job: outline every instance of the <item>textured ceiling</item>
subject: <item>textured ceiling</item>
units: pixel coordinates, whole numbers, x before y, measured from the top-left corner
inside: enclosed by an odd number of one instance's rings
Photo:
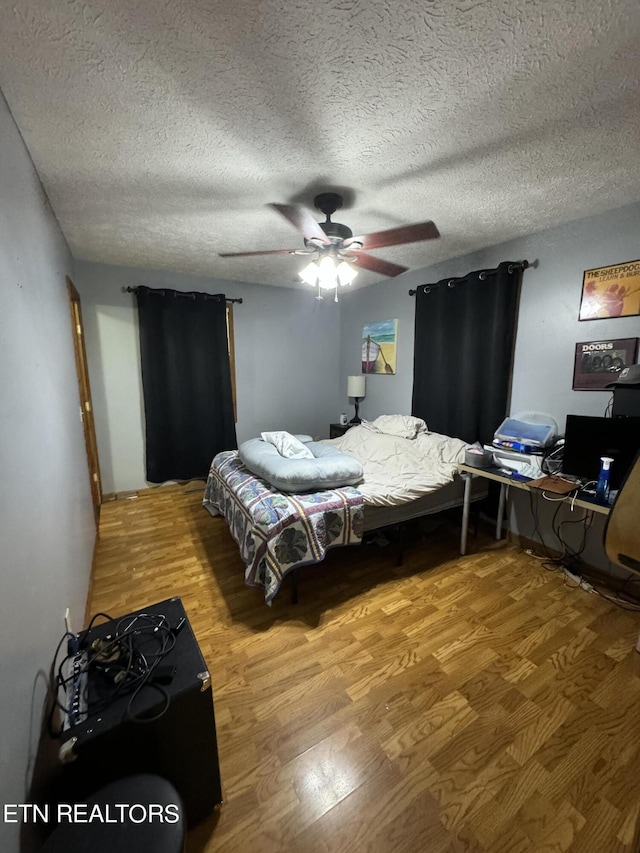
[[[0,4],[0,85],[18,124],[74,256],[107,263],[170,269],[267,284],[292,284],[303,259],[291,255],[221,260],[216,253],[302,247],[302,237],[266,203],[300,202],[312,207],[314,194],[324,189],[344,189],[346,205],[336,218],[360,234],[433,218],[443,236],[437,241],[377,250],[371,253],[414,269],[560,223],[640,200],[640,4],[633,0],[206,0],[16,0]],[[371,284],[380,277],[363,270],[355,283]]]

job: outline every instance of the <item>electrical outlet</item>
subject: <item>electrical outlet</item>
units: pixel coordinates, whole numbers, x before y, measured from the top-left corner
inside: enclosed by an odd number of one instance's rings
[[[71,625],[70,614],[68,606],[65,611],[64,617],[65,627],[66,632],[71,634],[73,633]]]

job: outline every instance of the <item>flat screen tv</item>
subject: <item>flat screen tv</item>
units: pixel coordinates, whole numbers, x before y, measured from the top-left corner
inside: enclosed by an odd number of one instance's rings
[[[583,480],[596,481],[600,470],[600,457],[605,456],[612,457],[614,461],[611,467],[611,490],[618,489],[631,467],[640,448],[640,417],[620,417],[612,418],[572,415],[568,415],[566,422],[565,439],[562,468],[563,473],[578,477]]]

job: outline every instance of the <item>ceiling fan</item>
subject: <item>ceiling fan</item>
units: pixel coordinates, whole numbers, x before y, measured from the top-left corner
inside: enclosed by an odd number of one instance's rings
[[[303,281],[318,288],[317,298],[322,298],[322,290],[335,290],[335,301],[337,301],[338,285],[350,284],[357,272],[352,266],[356,265],[387,277],[393,277],[405,272],[408,268],[367,254],[368,250],[438,238],[440,234],[434,223],[430,221],[395,228],[354,237],[352,230],[345,225],[331,220],[331,216],[342,207],[343,199],[338,193],[327,192],[316,195],[313,204],[327,216],[325,222],[318,223],[309,209],[300,205],[290,205],[273,203],[269,205],[303,234],[305,248],[300,250],[284,249],[220,254],[219,257],[244,257],[275,254],[292,254],[312,256],[311,264],[299,273]]]

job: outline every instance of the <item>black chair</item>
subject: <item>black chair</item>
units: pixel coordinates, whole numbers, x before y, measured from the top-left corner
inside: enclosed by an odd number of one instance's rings
[[[108,784],[82,803],[80,816],[86,819],[93,811],[116,822],[104,822],[99,818],[86,822],[74,821],[73,816],[60,822],[41,849],[41,853],[184,853],[186,841],[186,823],[183,806],[178,793],[168,781],[158,776],[149,774],[139,774]],[[62,804],[63,816],[66,804]]]
[[[604,533],[605,552],[610,561],[620,567],[629,571],[640,575],[640,452],[622,484],[609,515]],[[640,652],[640,637],[637,648]]]
[[[630,571],[640,574],[640,452],[621,486],[609,515],[604,533],[605,549],[608,558],[617,565]]]

